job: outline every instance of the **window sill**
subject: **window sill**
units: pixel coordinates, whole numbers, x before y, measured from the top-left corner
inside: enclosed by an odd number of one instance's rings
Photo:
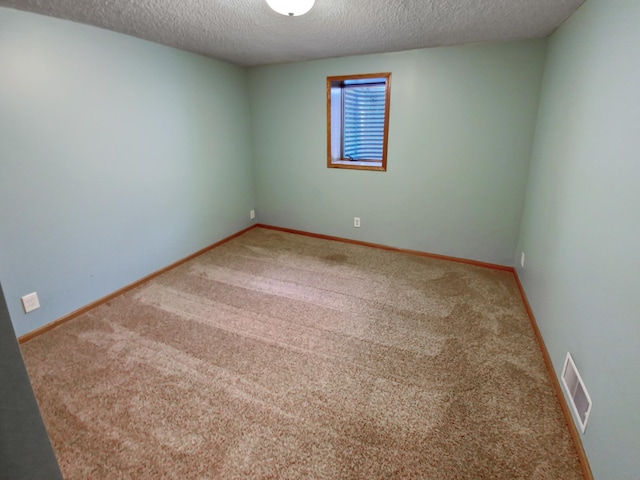
[[[371,162],[357,161],[343,160],[331,159],[330,163],[327,164],[328,168],[333,168],[354,169],[361,170],[382,171],[386,171],[386,168],[382,164],[382,162]]]

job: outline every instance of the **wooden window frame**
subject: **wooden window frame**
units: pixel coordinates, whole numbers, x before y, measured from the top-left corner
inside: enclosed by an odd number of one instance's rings
[[[386,171],[387,167],[387,151],[390,107],[391,87],[391,72],[379,73],[347,75],[327,77],[326,82],[327,108],[327,168],[335,168],[377,171]],[[339,139],[332,137],[332,113],[334,109],[339,108],[342,116],[343,107],[342,104],[332,106],[332,88],[340,88],[344,87],[344,82],[350,80],[364,80],[367,79],[385,79],[385,110],[383,134],[382,157],[381,161],[375,160],[350,161],[350,159],[334,157],[332,153],[336,142],[340,143],[340,152],[343,152],[343,132],[342,125],[339,125]]]

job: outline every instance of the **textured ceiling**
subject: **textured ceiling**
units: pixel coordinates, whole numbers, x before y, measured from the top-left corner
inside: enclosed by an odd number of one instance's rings
[[[435,46],[478,42],[516,40],[548,36],[582,4],[585,0],[318,0],[310,13],[300,17],[286,17],[272,11],[264,0],[0,0],[0,6],[30,11],[109,29],[240,65],[249,66],[361,54],[388,52]]]

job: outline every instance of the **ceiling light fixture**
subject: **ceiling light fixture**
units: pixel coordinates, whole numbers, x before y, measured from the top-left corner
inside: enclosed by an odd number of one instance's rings
[[[276,12],[286,16],[300,16],[310,11],[316,0],[266,0],[267,4]]]

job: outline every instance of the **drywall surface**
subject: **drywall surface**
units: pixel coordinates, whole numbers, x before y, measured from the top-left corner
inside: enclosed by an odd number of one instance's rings
[[[640,396],[640,318],[640,250],[637,243],[640,238],[640,134],[640,31],[637,27],[640,16],[640,3],[635,0],[589,0],[551,38],[542,92],[540,112],[518,251],[526,251],[526,264],[518,271],[556,370],[560,376],[566,352],[571,352],[593,401],[593,410],[582,440],[596,479],[636,480],[640,471],[640,416],[637,400]]]
[[[427,49],[385,54],[353,57],[253,68],[249,74],[258,217],[261,223],[512,266],[520,222],[546,49],[545,40],[521,42]],[[326,76],[392,72],[387,172],[376,172],[327,168]],[[353,228],[354,216],[361,217],[361,228]]]
[[[108,31],[38,15],[0,8],[0,206],[0,271],[11,317],[18,336],[46,324],[249,225],[249,209],[254,207],[251,149],[247,140],[250,130],[246,70],[213,60]],[[42,307],[28,315],[22,312],[20,296],[37,291]]]
[[[2,290],[0,285],[0,386],[0,458],[0,478],[5,480],[62,479],[61,474],[34,395],[9,316]]]

